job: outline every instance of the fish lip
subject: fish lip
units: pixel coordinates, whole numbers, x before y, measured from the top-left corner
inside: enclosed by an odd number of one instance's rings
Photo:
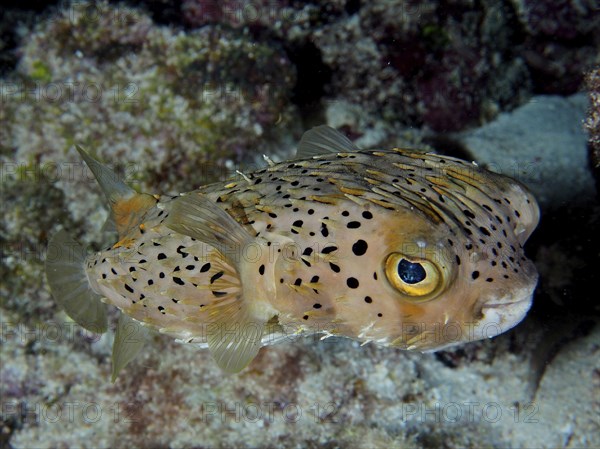
[[[495,309],[502,308],[515,305],[520,304],[531,301],[531,297],[526,297],[515,301],[502,303],[498,303],[486,304],[482,306],[482,310],[489,309]]]

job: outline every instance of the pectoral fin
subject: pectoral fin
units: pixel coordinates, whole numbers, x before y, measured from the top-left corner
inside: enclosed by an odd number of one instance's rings
[[[245,245],[252,244],[255,240],[246,229],[222,209],[203,195],[198,193],[191,193],[175,200],[168,218],[165,222],[166,226],[179,233],[187,235],[212,246],[221,252],[229,264],[235,268],[242,285],[240,294],[226,297],[207,306],[205,310],[207,326],[207,343],[212,355],[221,369],[227,372],[237,373],[249,364],[256,356],[261,346],[261,341],[265,326],[269,318],[259,305],[264,298],[260,298],[254,285],[250,285],[254,279],[250,278],[244,286],[244,262],[241,257]]]
[[[143,347],[147,339],[148,331],[145,327],[138,322],[134,320],[124,313],[121,313],[118,321],[113,345],[112,358],[112,376],[111,381],[114,383],[121,370],[136,357]]]
[[[254,239],[247,230],[226,212],[200,193],[194,192],[181,197],[175,200],[168,218],[164,224],[171,229],[181,234],[187,235],[212,246],[221,252],[228,261],[237,269],[240,261],[240,255],[245,245],[251,244]]]
[[[222,305],[218,304],[213,305],[210,312],[213,316],[207,329],[207,342],[211,354],[220,368],[229,373],[237,373],[247,366],[257,355],[261,346],[262,337],[266,323],[266,321],[254,318],[249,309],[241,297],[236,300]]]

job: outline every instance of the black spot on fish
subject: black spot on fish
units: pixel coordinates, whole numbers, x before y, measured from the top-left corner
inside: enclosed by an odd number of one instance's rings
[[[479,271],[473,271],[471,275],[473,280],[476,280],[479,276],[480,275]]]
[[[372,298],[370,296],[366,296],[364,299],[366,303],[370,303],[368,304],[372,303]]]
[[[111,268],[111,272],[115,275],[117,275],[118,274],[114,268]]]
[[[211,265],[210,263],[206,263],[201,267],[200,272],[206,272],[211,269]]]
[[[177,303],[180,301],[174,298],[171,298],[172,302]]]
[[[323,306],[319,303],[315,303],[313,306],[313,308],[318,309],[319,309]]]
[[[491,235],[488,229],[482,226],[480,227],[479,228],[479,229],[484,235],[489,236]]]
[[[320,231],[322,236],[324,237],[328,237],[329,233],[327,226],[326,227],[325,223],[322,223],[321,225],[321,229]]]
[[[213,283],[224,275],[224,271],[219,271],[210,278],[210,284],[214,284]]]
[[[271,218],[277,218],[277,214],[270,212],[269,215]]]
[[[358,288],[359,284],[359,282],[356,278],[352,277],[349,277],[347,280],[347,285],[348,287],[353,289]]]
[[[312,254],[313,250],[314,249],[310,247],[306,247],[308,248],[305,248],[302,254],[306,256],[310,256]]]
[[[361,256],[365,254],[368,248],[368,246],[367,242],[361,239],[359,239],[353,244],[352,249],[353,253],[358,256]]]
[[[456,261],[457,265],[459,265],[460,267],[461,263],[461,260],[459,256],[458,255],[454,256],[456,257]]]
[[[221,297],[228,294],[226,293],[228,292],[216,291],[212,291],[212,294],[216,297]]]
[[[474,213],[467,209],[463,210],[464,215],[471,219],[475,219],[476,217]]]
[[[329,263],[331,270],[337,273],[341,272],[340,271],[340,267],[337,265],[333,263]]]
[[[165,278],[165,274],[164,272],[160,272],[159,275],[159,276],[161,279]]]
[[[342,211],[341,215],[345,217],[349,216],[350,215],[348,211]]]
[[[153,285],[154,281],[151,279],[150,278],[147,282],[147,283],[149,286]]]
[[[310,208],[312,209],[308,209],[307,213],[310,215],[313,215],[314,213],[314,209]]]
[[[130,293],[134,293],[133,287],[132,289],[128,284],[124,284],[125,289]]]
[[[143,264],[147,262],[146,259],[140,259],[138,263],[141,264]]]
[[[312,283],[317,283],[319,280],[319,276],[316,276],[316,275],[312,277],[310,281]]]
[[[167,258],[166,254],[164,253],[159,253],[157,258],[159,259],[157,260],[162,260]]]
[[[260,266],[258,271],[260,275],[264,275],[265,271],[265,267],[264,264]]]
[[[488,278],[487,277],[486,282],[493,282],[493,278]]]
[[[195,265],[188,265],[184,268],[186,268],[186,270],[193,270],[195,269]]]
[[[309,316],[308,318],[308,315],[304,315],[303,318],[304,320],[308,320]]]
[[[165,310],[163,306],[158,306],[158,309],[163,315],[167,313],[163,310]]]
[[[322,254],[328,254],[332,252],[337,250],[339,248],[336,246],[330,246],[323,248],[321,251]]]
[[[302,284],[302,280],[301,278],[297,278],[294,283],[295,286],[300,286]]]
[[[373,217],[372,213],[368,211],[363,211],[362,213],[362,217],[366,219],[372,219]]]
[[[180,285],[184,285],[185,283],[181,278],[177,277],[173,277],[173,281],[177,284]]]
[[[361,225],[361,223],[357,221],[351,221],[345,226],[350,229],[356,229],[360,227]]]

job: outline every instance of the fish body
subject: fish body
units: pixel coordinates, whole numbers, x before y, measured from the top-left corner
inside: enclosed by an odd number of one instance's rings
[[[85,279],[91,290],[135,321],[186,342],[208,346],[220,367],[228,371],[238,372],[252,360],[260,347],[291,335],[318,333],[408,349],[435,350],[458,343],[494,336],[516,325],[529,309],[537,279],[536,267],[524,256],[523,245],[539,221],[539,211],[533,196],[518,182],[454,158],[405,150],[359,150],[330,128],[320,127],[306,134],[299,148],[306,156],[273,165],[233,180],[208,185],[176,197],[128,195],[135,204],[121,207],[116,224],[121,223],[119,243],[84,260]]]

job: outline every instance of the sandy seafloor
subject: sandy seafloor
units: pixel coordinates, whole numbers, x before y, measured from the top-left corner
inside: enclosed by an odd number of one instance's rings
[[[583,123],[589,106],[581,74],[598,62],[598,8],[593,2],[459,1],[407,3],[349,1],[224,3],[200,2],[136,2],[134,9],[115,3],[89,8],[82,2],[44,7],[25,4],[5,7],[0,25],[1,159],[0,448],[215,448],[219,447],[410,448],[589,448],[600,447],[600,341],[598,279],[600,214]],[[307,337],[264,348],[251,366],[238,375],[223,375],[207,353],[156,335],[113,385],[110,381],[112,332],[99,336],[82,330],[54,304],[42,269],[48,238],[62,225],[93,250],[103,241],[102,224],[107,216],[99,190],[76,157],[73,143],[84,143],[142,191],[183,191],[256,163],[264,152],[278,161],[290,156],[302,131],[322,122],[341,129],[364,148],[409,145],[469,159],[525,182],[541,204],[542,222],[525,248],[541,274],[531,311],[519,326],[497,337],[441,352],[424,354],[360,344],[346,339]]]

